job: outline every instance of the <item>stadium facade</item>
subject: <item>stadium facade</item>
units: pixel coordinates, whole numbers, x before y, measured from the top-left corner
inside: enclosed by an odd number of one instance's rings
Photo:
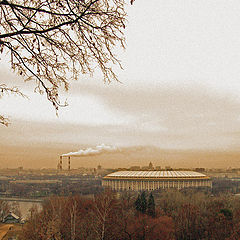
[[[161,189],[165,189],[174,188],[179,189],[191,187],[195,188],[198,187],[212,187],[212,182],[210,178],[204,174],[192,171],[120,171],[112,173],[105,176],[102,181],[102,185],[111,189],[119,191],[129,190],[132,191],[141,191],[145,190],[150,191]]]

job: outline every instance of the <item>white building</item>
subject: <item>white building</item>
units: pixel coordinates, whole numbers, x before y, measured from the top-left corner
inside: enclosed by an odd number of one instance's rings
[[[119,190],[117,191],[126,190],[140,191],[145,190],[152,191],[152,190],[173,188],[180,189],[190,187],[212,187],[212,182],[210,178],[204,174],[196,172],[190,171],[119,171],[107,175],[103,178],[102,183],[103,187],[108,187],[114,190]]]

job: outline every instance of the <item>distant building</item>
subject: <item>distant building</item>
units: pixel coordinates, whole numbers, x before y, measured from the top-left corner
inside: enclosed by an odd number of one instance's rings
[[[150,162],[148,166],[144,166],[140,169],[145,170],[154,170],[154,168],[152,162]]]
[[[161,170],[161,166],[156,166],[155,169],[157,170]]]
[[[131,165],[130,170],[137,171],[141,169],[140,166],[132,166]]]
[[[201,172],[205,172],[205,168],[195,168],[195,171]]]
[[[4,217],[3,222],[4,223],[8,224],[15,223],[20,223],[20,217],[15,214],[10,212],[9,214]]]
[[[149,165],[149,170],[153,170],[154,168],[152,162],[150,162]]]
[[[212,182],[210,178],[204,174],[196,172],[190,171],[120,171],[112,173],[105,176],[102,181],[102,185],[118,191],[124,190],[141,191],[145,190],[150,191],[161,189],[175,188],[179,189],[191,187],[212,187]]]

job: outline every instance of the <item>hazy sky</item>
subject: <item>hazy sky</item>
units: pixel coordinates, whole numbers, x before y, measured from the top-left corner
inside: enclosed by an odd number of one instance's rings
[[[20,86],[30,98],[29,100],[11,96],[3,97],[0,102],[0,112],[11,117],[12,124],[7,128],[0,126],[0,139],[4,146],[11,146],[55,144],[65,144],[69,146],[73,146],[71,150],[75,151],[77,146],[95,145],[100,143],[104,143],[119,146],[152,145],[163,148],[178,149],[210,149],[237,150],[240,146],[240,2],[236,0],[207,1],[191,0],[178,1],[174,0],[136,0],[132,6],[127,5],[128,21],[126,32],[127,47],[125,51],[116,49],[124,67],[123,71],[116,68],[121,83],[114,83],[106,86],[98,75],[91,78],[86,75],[73,84],[69,93],[62,96],[68,99],[69,106],[60,110],[58,119],[51,104],[47,102],[46,97],[33,93],[32,84],[22,84],[22,80],[18,78],[8,70],[8,65],[3,60],[0,71],[1,81]],[[2,149],[2,156],[8,153]]]

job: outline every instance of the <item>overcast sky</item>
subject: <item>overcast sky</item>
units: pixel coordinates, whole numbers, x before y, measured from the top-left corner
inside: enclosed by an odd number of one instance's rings
[[[46,97],[33,93],[32,84],[22,84],[20,79],[10,72],[6,63],[2,60],[2,66],[0,70],[1,82],[8,82],[21,86],[30,99],[26,99],[10,96],[0,99],[0,112],[11,117],[12,124],[8,128],[0,127],[0,139],[7,145],[14,145],[46,143],[66,143],[74,146],[95,145],[101,143],[119,146],[152,145],[163,148],[182,149],[218,149],[231,150],[240,148],[240,2],[236,0],[207,1],[191,0],[178,1],[174,0],[136,0],[132,7],[127,3],[128,21],[126,32],[127,47],[125,51],[117,49],[117,53],[122,61],[124,70],[116,69],[119,79],[123,83],[114,83],[106,86],[98,75],[92,78],[85,76],[72,85],[72,89],[62,97],[68,99],[69,106],[60,110],[58,119],[51,104],[47,102]]]

